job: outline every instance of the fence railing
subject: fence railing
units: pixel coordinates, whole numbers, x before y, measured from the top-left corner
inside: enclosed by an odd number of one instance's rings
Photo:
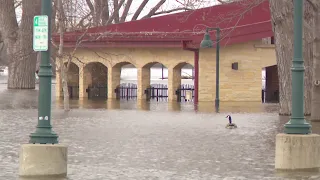
[[[88,92],[88,97],[89,99],[98,98],[107,98],[108,96],[108,89],[107,85],[92,85],[94,86],[89,86],[86,90],[87,94]]]
[[[146,99],[148,100],[148,101],[152,99],[153,100],[159,101],[162,100],[167,100],[168,96],[168,89],[167,85],[163,84],[151,84],[150,87],[145,90]]]
[[[167,85],[163,84],[151,84],[150,87],[145,90],[145,95],[146,93],[147,100],[157,100],[155,101],[167,100],[168,98],[168,89]],[[192,85],[186,84],[182,84],[179,89],[176,90],[177,101],[181,102],[181,99],[185,99],[188,94],[188,91],[191,92],[191,99],[193,99],[194,95],[194,86]]]
[[[79,98],[79,86],[68,86],[68,90],[69,96],[70,99],[77,98]],[[62,91],[63,93],[63,88]]]
[[[180,88],[176,90],[177,100],[179,102],[183,101],[181,100],[183,99],[185,101],[193,101],[194,95],[194,85],[186,84],[182,84]]]
[[[148,100],[165,101],[168,99],[168,86],[164,84],[151,84],[150,87],[145,90],[145,94]],[[137,98],[137,84],[131,83],[123,83],[114,90],[116,94],[116,99],[133,99]],[[191,102],[194,97],[194,86],[189,84],[182,84],[180,88],[176,90],[177,100],[179,102],[183,101],[187,101],[187,96],[191,96]],[[99,86],[89,86],[86,91],[88,94],[88,98],[108,98],[108,89],[106,85]],[[266,90],[261,90],[261,99],[262,103],[279,102],[279,95],[278,90],[268,94]],[[69,96],[71,98],[79,98],[79,86],[68,86]]]
[[[113,91],[116,93],[116,98],[119,99],[125,99],[130,100],[128,99],[133,99],[137,98],[137,85],[132,83],[124,83],[120,85]]]

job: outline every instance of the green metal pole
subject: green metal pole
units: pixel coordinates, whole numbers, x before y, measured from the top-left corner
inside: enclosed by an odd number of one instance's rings
[[[294,56],[291,71],[292,69],[292,113],[291,118],[289,122],[285,124],[284,132],[288,134],[307,134],[311,133],[311,125],[306,122],[304,115],[304,72],[303,49],[303,0],[295,0],[294,3]]]
[[[41,51],[41,62],[39,71],[38,75],[40,80],[39,86],[38,107],[38,124],[35,133],[31,133],[30,138],[30,143],[48,144],[58,144],[58,135],[52,131],[51,120],[51,93],[52,67],[50,63],[50,53],[51,25],[52,3],[52,0],[42,0],[41,11],[41,15],[47,15],[48,17],[49,32],[48,35],[49,46],[47,51]]]
[[[219,112],[220,99],[219,98],[219,80],[220,82],[219,73],[219,63],[220,59],[219,61],[220,55],[220,30],[218,27],[216,30],[216,42],[217,40],[216,49],[216,93],[215,104],[216,112]]]

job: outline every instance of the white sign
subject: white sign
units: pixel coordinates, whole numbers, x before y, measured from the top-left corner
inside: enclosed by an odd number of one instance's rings
[[[49,41],[48,36],[49,31],[48,16],[46,15],[42,15],[40,16],[34,16],[33,27],[33,50],[36,51],[47,51],[48,49],[48,45]]]

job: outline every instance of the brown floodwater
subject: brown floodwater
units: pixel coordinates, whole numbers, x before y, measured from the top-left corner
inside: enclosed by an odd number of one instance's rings
[[[288,117],[279,117],[277,113],[278,105],[247,102],[221,103],[220,112],[216,113],[213,103],[201,103],[196,107],[190,102],[179,103],[175,102],[169,103],[165,101],[157,102],[153,101],[149,102],[132,100],[128,101],[82,100],[70,100],[72,111],[64,113],[62,100],[53,97],[52,106],[52,122],[54,131],[59,134],[59,143],[68,145],[68,180],[107,180],[111,179],[128,180],[134,179],[141,180],[145,179],[196,180],[285,180],[320,179],[320,173],[295,172],[279,174],[274,171],[275,135],[283,131],[283,125],[288,121]],[[6,90],[6,85],[0,84],[0,130],[2,137],[0,143],[0,179],[7,180],[23,179],[18,177],[18,151],[21,145],[28,142],[30,133],[34,132],[37,121],[37,90]],[[239,128],[230,130],[225,128],[227,121],[225,117],[229,113]],[[320,133],[320,123],[312,123],[314,133]],[[65,179],[53,178],[52,180],[67,180]],[[46,178],[39,178],[35,180],[46,180]]]

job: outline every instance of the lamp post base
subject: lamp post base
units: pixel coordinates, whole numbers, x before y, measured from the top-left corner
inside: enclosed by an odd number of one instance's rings
[[[19,176],[24,177],[39,177],[43,176],[48,177],[52,176],[53,177],[66,177],[67,173],[67,146],[61,145],[36,144],[35,144],[25,144],[21,146],[19,157]]]
[[[302,124],[292,124],[291,121],[287,123],[284,126],[284,133],[289,134],[310,134],[311,132],[311,126],[310,124],[306,122]],[[304,118],[303,121],[305,121]]]
[[[35,132],[37,133],[31,133],[29,143],[34,144],[58,144],[58,135],[55,133],[54,132],[48,133],[42,134],[44,133],[39,133]]]
[[[315,171],[319,171],[320,165],[320,135],[316,134],[301,135],[295,134],[276,134],[276,141],[275,164],[275,169],[278,170],[292,171],[296,170]]]

